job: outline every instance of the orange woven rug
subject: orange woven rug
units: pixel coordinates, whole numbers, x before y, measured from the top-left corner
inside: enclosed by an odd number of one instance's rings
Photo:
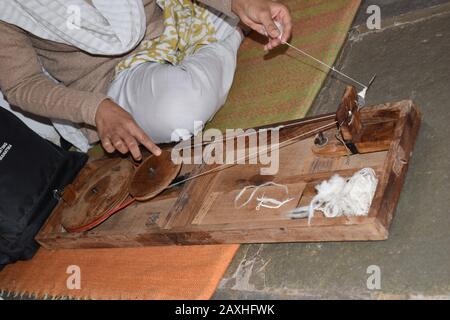
[[[75,250],[62,250],[50,251],[41,248],[31,261],[21,262],[6,267],[0,274],[0,286],[1,290],[17,295],[32,295],[38,298],[53,297],[60,298],[65,297],[87,299],[209,299],[213,294],[216,287],[237,250],[239,245],[218,245],[216,246],[201,246],[183,247],[177,246],[145,248]],[[78,275],[79,270],[80,289],[75,288],[74,276]]]
[[[106,249],[49,251],[41,249],[31,261],[21,262],[9,266],[0,272],[0,291],[16,294],[25,294],[37,297],[61,297],[103,299],[207,299],[211,297],[238,248],[238,245],[222,245],[218,246],[164,247],[125,249]],[[276,121],[300,118],[306,114],[319,90],[327,74],[309,61],[295,55],[289,50],[283,54],[264,56],[262,45],[250,37],[244,41],[239,53],[238,66],[234,84],[227,103],[216,116],[210,126],[218,128],[246,128]],[[285,2],[292,8],[295,32],[292,43],[331,64],[335,60],[344,41],[360,2],[359,0],[290,0]],[[80,289],[68,289],[67,282],[71,275],[66,272],[70,266],[78,266],[80,271]]]

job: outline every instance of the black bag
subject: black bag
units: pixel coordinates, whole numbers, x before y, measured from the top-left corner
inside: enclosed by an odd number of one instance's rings
[[[34,238],[58,202],[58,196],[65,186],[72,182],[87,160],[87,155],[80,153],[66,151],[42,138],[30,129],[12,113],[0,107],[0,270],[7,264],[20,260],[31,259],[39,247]]]

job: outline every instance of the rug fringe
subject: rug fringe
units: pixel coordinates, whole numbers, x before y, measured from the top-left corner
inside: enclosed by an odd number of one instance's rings
[[[22,291],[17,292],[3,289],[0,289],[0,300],[11,299],[17,299],[24,300],[22,299],[31,300],[89,300],[92,298],[86,297],[81,297],[62,295],[39,294],[34,292]]]

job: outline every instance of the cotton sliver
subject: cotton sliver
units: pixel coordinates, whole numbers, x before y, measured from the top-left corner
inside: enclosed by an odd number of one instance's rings
[[[279,37],[280,41],[283,35],[283,27],[281,23],[277,21],[274,21],[275,24],[278,29],[280,34],[279,33],[278,39]],[[264,35],[268,37],[269,37],[269,34],[266,28],[264,28]]]
[[[283,35],[284,29],[283,30],[283,26],[279,21],[275,21],[275,25],[276,25],[280,33],[278,38],[281,40]]]
[[[309,206],[297,208],[290,212],[288,216],[295,219],[308,218],[309,223],[314,215],[314,210],[319,210],[328,218],[334,218],[342,216],[367,216],[377,187],[378,181],[375,171],[371,168],[365,168],[356,173],[351,177],[347,179],[336,174],[328,180],[324,181],[315,187],[317,194],[312,200]]]

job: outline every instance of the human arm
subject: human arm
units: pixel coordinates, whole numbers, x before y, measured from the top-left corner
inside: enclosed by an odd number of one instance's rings
[[[124,153],[130,151],[135,159],[140,160],[141,154],[137,145],[141,143],[152,152],[159,154],[159,150],[136,123],[129,114],[114,103],[105,94],[72,89],[55,82],[42,72],[42,68],[37,55],[26,32],[12,25],[0,21],[0,88],[10,104],[17,106],[25,111],[48,118],[68,120],[75,123],[83,123],[97,127],[103,145],[108,152],[118,151]]]

